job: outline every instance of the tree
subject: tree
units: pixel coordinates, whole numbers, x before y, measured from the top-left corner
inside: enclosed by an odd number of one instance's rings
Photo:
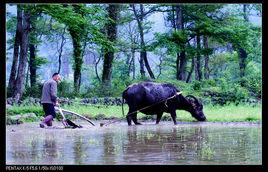
[[[177,62],[176,60],[177,68],[177,75],[176,75],[178,80],[180,80],[184,81],[186,78],[186,67],[187,63],[186,59],[185,44],[187,42],[182,42],[180,47],[181,49],[181,51],[177,53]],[[176,5],[175,8],[175,17],[176,15],[175,22],[175,26],[174,30],[176,31],[177,30],[182,32],[180,33],[183,33],[184,27],[184,21],[183,6],[181,5]]]
[[[57,50],[59,55],[58,58],[59,65],[58,68],[58,72],[59,74],[61,70],[62,60],[62,56],[63,48],[66,42],[65,34],[66,32],[66,26],[65,26],[62,31],[60,35],[61,39],[61,42],[59,46],[57,43]]]
[[[102,82],[103,86],[107,88],[111,87],[112,68],[112,65],[114,57],[115,48],[112,46],[108,47],[105,47],[104,50],[105,54],[104,55],[103,72],[102,77]],[[116,41],[117,35],[117,21],[119,10],[119,6],[117,5],[109,4],[107,8],[108,16],[109,20],[106,25],[107,36],[110,42],[114,43]]]
[[[32,13],[30,17],[30,23],[31,29],[29,35],[29,49],[30,53],[29,60],[30,80],[30,84],[32,88],[36,85],[36,74],[37,70],[36,61],[36,53],[38,38],[37,39],[38,32],[36,24],[37,20],[37,18],[39,14],[35,13]],[[30,6],[33,8],[34,8],[34,6]]]
[[[204,77],[205,79],[209,79],[209,53],[206,52],[204,55],[205,55],[204,70]],[[208,42],[208,38],[209,37],[205,36],[203,38],[203,45],[204,49],[208,49],[209,47]]]
[[[145,77],[144,64],[149,74],[150,78],[155,79],[155,77],[153,73],[149,64],[147,56],[147,52],[144,37],[144,23],[143,21],[146,15],[151,14],[149,13],[144,11],[144,8],[142,4],[139,5],[139,13],[134,4],[133,4],[129,6],[131,6],[134,13],[134,15],[138,25],[138,29],[140,36],[140,71],[142,78],[144,78]]]
[[[246,61],[248,55],[245,49],[239,45],[238,49],[239,59],[240,74],[241,80],[241,86],[245,86],[243,85],[245,84],[243,79],[245,75]],[[248,5],[244,4],[243,7],[243,16],[245,23],[249,23],[249,18],[247,12]]]
[[[201,65],[202,67],[201,62],[201,53],[200,55],[201,48],[200,37],[198,34],[196,37],[197,51],[196,55],[195,70],[195,77],[197,81],[198,79],[198,81],[202,80],[202,74]]]
[[[29,10],[25,9],[22,12],[22,25],[21,40],[20,51],[19,62],[18,71],[16,79],[15,89],[14,92],[13,97],[17,97],[19,99],[21,98],[24,90],[25,77],[26,71],[27,58],[28,48],[28,43],[30,28],[30,14]]]
[[[61,5],[61,4],[51,5],[38,5],[36,10],[41,10],[42,12],[47,14],[51,16],[60,22],[65,24],[71,36],[73,47],[73,57],[74,61],[73,65],[74,73],[74,94],[78,94],[80,89],[81,81],[81,71],[83,60],[83,44],[85,41],[89,41],[106,46],[110,44],[101,32],[99,27],[97,27],[96,21],[100,20],[104,20],[104,18],[100,16],[98,12],[101,14],[100,8],[93,5],[91,6],[87,6],[84,4],[74,4],[70,5],[66,4]]]
[[[13,57],[11,70],[8,85],[8,93],[13,94],[11,93],[15,90],[16,82],[17,69],[18,63],[18,58],[20,51],[21,40],[22,28],[22,12],[21,5],[18,5],[17,8],[17,21],[15,37],[14,46]]]

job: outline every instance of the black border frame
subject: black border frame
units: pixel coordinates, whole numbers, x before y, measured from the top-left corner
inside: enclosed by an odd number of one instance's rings
[[[218,171],[235,170],[252,170],[256,169],[260,170],[264,170],[265,164],[265,151],[264,147],[267,143],[264,136],[265,122],[267,117],[265,117],[265,95],[266,91],[265,88],[266,83],[265,79],[266,73],[265,66],[265,62],[267,59],[264,46],[266,45],[264,37],[266,36],[265,31],[265,19],[264,0],[237,0],[233,1],[229,0],[219,0],[215,1],[209,0],[204,0],[202,1],[194,0],[162,1],[158,0],[152,1],[154,0],[111,0],[113,1],[105,0],[81,0],[77,1],[65,0],[58,0],[54,1],[50,0],[46,1],[38,0],[26,0],[22,1],[14,0],[5,0],[3,4],[1,1],[0,9],[1,17],[0,21],[2,22],[1,26],[1,38],[0,51],[2,59],[0,63],[2,72],[0,88],[0,92],[4,99],[0,99],[1,104],[0,113],[0,126],[2,127],[0,130],[2,132],[1,136],[5,138],[1,139],[2,146],[0,149],[2,154],[1,159],[1,165],[6,166],[5,171],[11,171],[10,169],[15,167],[22,168],[22,167],[26,168],[28,165],[10,165],[6,165],[6,128],[5,117],[6,111],[5,107],[6,95],[6,44],[6,31],[5,27],[6,15],[6,4],[13,3],[79,3],[227,3],[238,3],[262,3],[262,165],[190,165],[177,165],[179,166],[173,165],[62,165],[64,170],[84,170],[82,171],[91,170],[106,170],[104,169],[113,170],[120,170],[124,171],[129,170],[181,170],[192,170],[196,171],[205,170]],[[34,167],[41,166],[39,165],[29,165]]]

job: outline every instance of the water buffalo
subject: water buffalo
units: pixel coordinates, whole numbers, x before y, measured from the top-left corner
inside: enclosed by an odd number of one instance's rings
[[[172,118],[175,125],[177,124],[176,119],[176,110],[185,110],[191,113],[192,116],[199,121],[205,121],[206,118],[203,112],[203,105],[198,99],[191,95],[184,97],[181,93],[176,87],[171,84],[164,83],[144,82],[133,84],[126,88],[123,92],[122,96],[123,100],[125,100],[129,107],[129,111],[127,117],[128,125],[131,125],[131,121],[132,119],[136,126],[142,124],[137,121],[137,111],[141,112],[147,115],[157,115],[156,124],[158,124],[164,112],[170,113]],[[123,111],[123,105],[122,108]]]

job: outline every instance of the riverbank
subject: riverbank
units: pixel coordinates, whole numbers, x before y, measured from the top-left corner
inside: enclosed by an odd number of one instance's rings
[[[207,122],[255,122],[262,121],[262,108],[260,104],[256,105],[257,106],[239,105],[237,106],[233,104],[223,106],[214,106],[210,105],[204,106],[203,110],[207,118]],[[128,111],[128,107],[124,104],[124,116],[122,113],[122,106],[114,106],[92,105],[81,105],[77,106],[73,105],[66,105],[61,108],[78,113],[92,120],[119,120],[117,119],[126,120],[125,116]],[[25,122],[36,122],[42,120],[43,116],[43,111],[41,106],[12,106],[7,109],[7,120],[12,118],[22,123]],[[185,111],[177,110],[177,120],[180,122],[187,122],[196,121],[189,113]],[[145,115],[141,113],[138,113],[138,120],[153,120],[157,119],[155,115]],[[161,120],[162,121],[171,121],[171,116],[165,112]],[[29,115],[24,119],[25,115],[30,113],[34,113],[33,118],[30,118]],[[75,119],[72,115],[66,114],[66,118]],[[17,124],[16,121],[14,123],[10,122],[6,124]],[[60,114],[56,117],[60,120]],[[20,119],[17,119],[19,115]]]

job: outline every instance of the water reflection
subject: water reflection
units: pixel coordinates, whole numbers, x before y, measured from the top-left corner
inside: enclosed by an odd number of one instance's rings
[[[128,130],[127,135],[128,143],[124,145],[125,149],[124,154],[124,159],[128,162],[138,163],[142,162],[144,164],[161,164],[159,163],[168,164],[176,164],[182,160],[190,160],[194,158],[197,153],[197,150],[201,148],[202,141],[205,137],[201,127],[189,128],[172,128],[168,130],[162,130],[159,126],[154,130],[150,129],[139,131],[135,128]]]
[[[6,149],[6,154],[7,164],[74,164],[78,165],[83,164],[170,164],[250,164],[262,164],[261,126],[249,127],[227,127],[223,125],[215,126],[190,125],[176,126],[171,126],[167,124],[155,125],[149,124],[141,126],[131,126],[131,127],[119,125],[110,126],[105,128],[92,128],[58,131],[40,130],[40,132],[32,132],[23,128],[17,132],[7,132]]]
[[[114,156],[116,155],[115,152],[115,143],[113,141],[114,136],[115,138],[115,134],[113,133],[104,133],[103,136],[103,150],[104,148],[103,156],[102,154],[104,164],[115,164],[115,160]]]

